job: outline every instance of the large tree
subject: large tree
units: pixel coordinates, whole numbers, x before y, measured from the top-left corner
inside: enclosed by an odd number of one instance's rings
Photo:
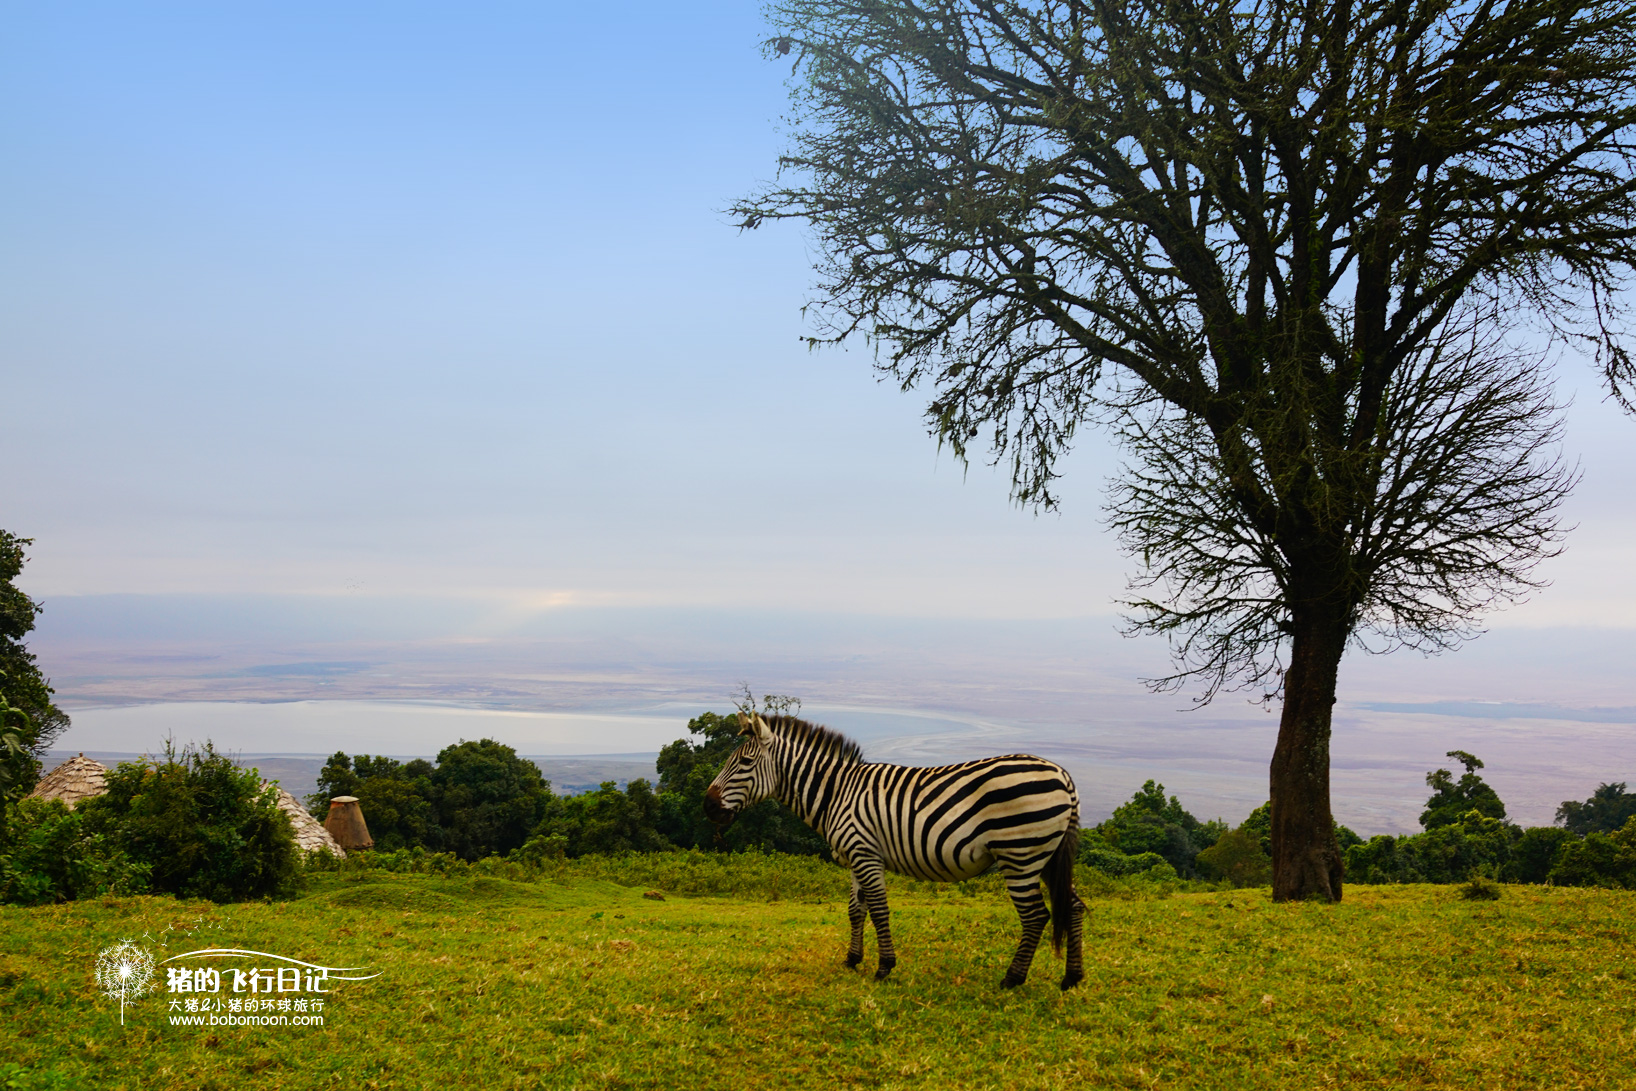
[[[1636,116],[1636,2],[1377,0],[1099,0],[773,0],[768,54],[793,62],[791,143],[778,180],[734,208],[744,227],[786,217],[810,223],[820,251],[817,343],[863,335],[903,387],[929,386],[931,429],[960,457],[985,441],[1010,464],[1019,501],[1051,507],[1056,462],[1086,422],[1111,424],[1132,456],[1109,501],[1122,541],[1142,565],[1129,613],[1132,627],[1169,636],[1178,666],[1162,683],[1252,687],[1283,703],[1270,780],[1275,898],[1341,897],[1342,864],[1329,807],[1329,739],[1340,663],[1348,646],[1450,648],[1472,634],[1481,613],[1534,587],[1533,564],[1559,547],[1554,514],[1574,475],[1554,454],[1559,426],[1544,354],[1555,344],[1587,347],[1627,407],[1633,363],[1619,342],[1613,295],[1636,253],[1631,135]]]

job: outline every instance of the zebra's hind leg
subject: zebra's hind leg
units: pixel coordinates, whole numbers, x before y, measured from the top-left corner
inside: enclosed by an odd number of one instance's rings
[[[1025,982],[1050,914],[1043,897],[1040,882],[1041,869],[1038,863],[1024,869],[1014,870],[1002,862],[1008,890],[1021,921],[1022,935],[1018,949],[1001,983],[1004,988],[1017,987]]]
[[[1076,894],[1072,894],[1073,910],[1066,938],[1066,962],[1065,973],[1061,983],[1061,989],[1067,990],[1080,982],[1084,978],[1082,949],[1083,937],[1083,922],[1086,915],[1086,905]]]
[[[854,872],[852,879],[848,911],[851,930],[850,943],[845,964],[850,968],[858,967],[863,957],[863,948],[864,926],[867,914],[860,897],[857,877]]]
[[[875,930],[880,961],[874,978],[878,981],[885,980],[897,962],[890,929],[890,919],[882,867],[878,860],[853,863],[853,880],[857,900],[867,911]],[[861,951],[861,923],[855,924],[856,948]]]

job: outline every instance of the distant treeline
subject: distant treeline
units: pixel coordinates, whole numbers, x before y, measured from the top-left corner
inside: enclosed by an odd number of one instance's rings
[[[612,780],[580,796],[555,796],[534,765],[491,740],[449,747],[433,762],[335,754],[321,773],[312,807],[321,819],[331,795],[358,796],[378,849],[448,852],[468,861],[510,852],[531,859],[688,849],[828,855],[824,841],[784,806],[770,799],[748,810],[727,831],[719,831],[703,818],[703,794],[738,741],[736,715],[704,714],[688,722],[690,737],[666,746],[657,760],[658,785],[636,778],[621,791]],[[1636,886],[1636,798],[1623,783],[1602,784],[1588,800],[1563,802],[1557,813],[1558,825],[1525,829],[1507,821],[1504,803],[1478,774],[1484,763],[1462,750],[1449,752],[1465,769],[1459,778],[1445,768],[1426,774],[1431,793],[1420,821],[1425,833],[1364,839],[1342,825],[1335,832],[1346,859],[1347,880],[1354,883],[1461,882],[1477,877],[1514,882]],[[1250,887],[1270,882],[1270,806],[1264,803],[1236,826],[1198,819],[1152,780],[1081,839],[1080,863],[1108,874],[1213,879]]]
[[[620,790],[614,781],[604,782],[597,790],[570,796],[557,796],[532,762],[517,756],[512,748],[487,739],[444,748],[434,762],[335,753],[320,772],[308,806],[321,821],[333,796],[357,796],[377,850],[416,848],[451,853],[467,861],[521,851],[528,857],[573,857],[629,851],[648,852],[690,848],[729,851],[756,849],[797,854],[824,854],[822,839],[784,806],[770,800],[748,810],[724,833],[704,819],[703,800],[706,789],[738,742],[736,713],[725,717],[708,712],[688,722],[691,739],[680,739],[662,749],[657,761],[658,785],[637,777]]]
[[[706,713],[689,722],[690,737],[665,746],[657,762],[658,785],[639,779],[573,796],[557,796],[535,765],[494,740],[463,741],[440,751],[435,762],[336,753],[325,766],[308,805],[321,820],[333,795],[358,797],[380,859],[464,866],[480,861],[533,871],[554,860],[635,853],[755,851],[827,857],[821,837],[772,799],[746,810],[723,832],[703,818],[704,792],[738,742],[738,717]],[[289,821],[253,770],[240,770],[208,744],[153,760],[122,764],[109,776],[109,792],[70,811],[62,804],[0,793],[0,902],[38,904],[109,894],[166,893],[224,901],[292,893],[312,866],[332,866],[328,857],[301,862]],[[1477,772],[1484,764],[1470,753],[1451,751],[1465,771],[1432,770],[1420,835],[1363,839],[1341,825],[1335,829],[1351,883],[1464,882],[1471,879],[1636,888],[1636,798],[1623,783],[1602,784],[1588,800],[1563,802],[1555,826],[1524,829],[1508,821],[1503,802]],[[1199,820],[1151,780],[1081,839],[1080,863],[1110,876],[1214,880],[1240,886],[1265,885],[1271,878],[1269,805],[1263,804],[1237,825]]]

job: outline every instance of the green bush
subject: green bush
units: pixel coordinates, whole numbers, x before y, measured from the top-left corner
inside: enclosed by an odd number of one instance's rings
[[[1436,827],[1422,834],[1397,838],[1381,835],[1345,850],[1346,875],[1349,881],[1366,884],[1385,883],[1457,883],[1479,875],[1492,879],[1506,874],[1512,860],[1513,844],[1522,836],[1518,828],[1474,810],[1466,813],[1458,822]]]
[[[1572,832],[1558,827],[1534,827],[1525,830],[1511,848],[1510,860],[1501,871],[1500,878],[1509,882],[1545,884],[1563,846],[1578,839]]]
[[[126,854],[109,844],[103,835],[86,832],[82,815],[68,809],[62,801],[25,798],[5,810],[3,840],[8,849],[0,858],[0,903],[38,905],[104,895],[141,893],[147,889],[149,866],[132,861]]]
[[[1212,846],[1228,827],[1221,821],[1201,822],[1183,808],[1176,796],[1166,797],[1163,785],[1149,779],[1128,801],[1116,808],[1112,816],[1094,829],[1093,836],[1123,855],[1131,857],[1154,853],[1164,858],[1178,874],[1190,877],[1197,874],[1195,863],[1198,853]]]
[[[1611,834],[1592,832],[1580,840],[1568,841],[1563,844],[1548,875],[1548,881],[1555,885],[1570,886],[1598,886],[1614,888],[1636,888],[1636,817],[1632,817],[1618,830]]]
[[[1568,831],[1581,836],[1592,832],[1611,833],[1619,829],[1631,818],[1636,816],[1636,793],[1627,792],[1625,781],[1600,784],[1590,798],[1582,802],[1565,800],[1556,811],[1556,818]]]
[[[661,805],[645,778],[631,779],[625,791],[620,791],[614,781],[603,782],[597,791],[569,797],[554,797],[548,802],[545,815],[531,838],[519,851],[524,858],[536,861],[550,857],[626,852],[673,852],[674,846],[656,828]]]
[[[1094,836],[1081,838],[1078,860],[1080,866],[1112,877],[1146,876],[1150,873],[1175,877],[1178,873],[1165,857],[1155,852],[1144,852],[1129,856],[1120,852]]]
[[[276,789],[263,786],[255,769],[241,769],[207,742],[200,748],[189,747],[178,753],[168,744],[163,760],[120,763],[108,776],[108,793],[81,803],[76,813],[88,833],[104,837],[107,843],[150,869],[149,885],[153,891],[223,902],[292,893],[301,876],[299,855],[289,818],[276,806]]]
[[[1272,861],[1264,849],[1258,832],[1245,824],[1221,836],[1214,845],[1198,854],[1196,864],[1200,872],[1208,878],[1228,880],[1235,888],[1269,885],[1272,877]]]

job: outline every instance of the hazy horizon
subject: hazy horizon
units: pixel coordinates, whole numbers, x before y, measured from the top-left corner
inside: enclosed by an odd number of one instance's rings
[[[1034,750],[1064,761],[1079,780],[1088,822],[1105,814],[1149,778],[1161,781],[1198,816],[1238,819],[1263,800],[1277,718],[1241,694],[1224,694],[1206,709],[1190,710],[1187,694],[1152,694],[1140,682],[1169,667],[1162,641],[1122,639],[1113,615],[1052,620],[918,619],[821,612],[557,607],[526,614],[495,610],[493,602],[318,596],[89,596],[50,598],[33,643],[76,722],[58,748],[134,752],[159,748],[167,731],[249,753],[375,752],[428,756],[460,737],[489,736],[534,755],[652,754],[702,711],[728,712],[739,685],[801,697],[804,713],[858,737],[872,759],[931,765],[1010,750]],[[1424,776],[1454,748],[1475,752],[1517,821],[1545,825],[1562,800],[1585,798],[1601,781],[1636,780],[1636,629],[1499,629],[1444,657],[1351,655],[1343,666],[1332,757],[1335,813],[1362,833],[1411,831],[1425,797]]]

